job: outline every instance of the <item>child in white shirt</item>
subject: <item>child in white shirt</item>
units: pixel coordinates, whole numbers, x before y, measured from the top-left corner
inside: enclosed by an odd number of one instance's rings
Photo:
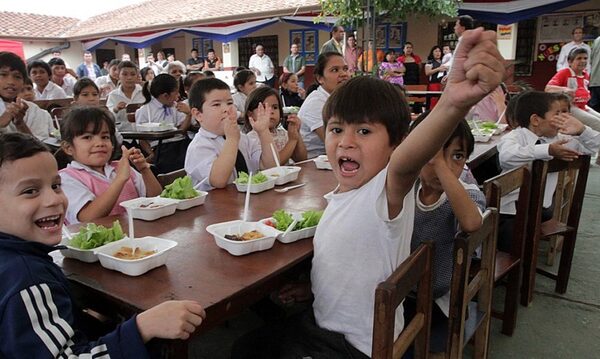
[[[250,70],[241,70],[235,74],[234,79],[234,85],[236,92],[232,96],[236,110],[238,111],[238,118],[243,119],[245,112],[245,108],[246,100],[248,96],[253,90],[257,88],[256,81],[256,75]]]
[[[568,161],[576,159],[580,154],[594,154],[600,147],[600,133],[584,125],[570,114],[561,112],[561,100],[554,94],[536,91],[532,91],[521,94],[510,102],[515,101],[514,119],[519,126],[503,137],[497,146],[499,154],[500,166],[504,172],[523,165],[531,166],[534,160],[549,160],[556,158]],[[519,190],[504,195],[501,202],[498,238],[498,249],[509,252],[514,218]],[[552,201],[558,178],[557,172],[548,174],[543,203],[542,222],[552,217]]]
[[[132,129],[128,122],[127,117],[126,108],[128,104],[141,104],[145,102],[145,98],[142,92],[142,87],[137,83],[138,79],[138,68],[133,62],[127,61],[121,61],[118,66],[120,85],[108,95],[106,105],[115,115],[115,119],[117,123],[120,123],[119,130],[124,131],[122,130]]]
[[[110,60],[108,67],[108,74],[100,77],[96,78],[95,83],[101,91],[101,98],[107,98],[108,94],[117,88],[119,81],[119,65],[121,61],[117,59]]]
[[[453,68],[448,80],[447,89],[428,118],[404,139],[410,119],[409,108],[404,98],[392,84],[370,77],[355,77],[332,92],[324,107],[326,152],[339,186],[325,197],[329,200],[314,237],[314,253],[311,272],[311,284],[287,286],[280,293],[280,299],[286,303],[309,298],[314,295],[313,309],[299,322],[261,338],[266,344],[256,340],[235,343],[232,359],[264,357],[264,349],[281,357],[366,358],[371,356],[375,288],[391,274],[409,255],[414,213],[414,185],[421,168],[437,153],[459,121],[463,119],[470,107],[495,88],[501,80],[504,73],[503,60],[495,45],[496,34],[478,29],[465,32],[456,53]],[[403,328],[402,306],[396,312],[395,338]]]
[[[51,69],[52,74],[51,81],[63,89],[65,93],[68,97],[73,97],[73,87],[76,83],[76,79],[69,75],[68,77],[66,66],[64,61],[60,58],[52,58],[48,63]]]
[[[42,141],[50,137],[50,135],[54,129],[54,125],[50,113],[33,103],[35,96],[32,81],[28,78],[24,78],[24,85],[18,97],[28,106],[23,120],[33,135]]]
[[[28,69],[29,76],[35,85],[35,100],[45,100],[62,99],[68,97],[65,92],[61,87],[50,81],[51,76],[52,76],[50,67],[45,61],[37,60],[29,64],[27,69]]]
[[[256,173],[259,169],[270,168],[276,165],[270,147],[273,141],[269,128],[269,115],[266,109],[260,109],[256,117],[251,119],[252,128],[258,133],[259,141],[253,140],[245,134],[241,134],[237,122],[237,116],[228,85],[224,81],[214,78],[197,81],[192,87],[190,94],[190,105],[193,117],[200,123],[201,127],[199,131],[188,148],[185,160],[185,170],[192,178],[194,185],[200,184],[198,188],[205,191],[217,188],[223,188],[234,181],[239,171],[251,172]]]
[[[300,120],[296,114],[289,114],[286,118],[286,123],[287,129],[283,127],[282,120],[284,117],[281,100],[276,91],[272,87],[263,86],[252,91],[246,102],[246,111],[245,116],[244,129],[251,138],[258,140],[258,133],[252,129],[251,120],[253,117],[257,117],[260,108],[265,108],[269,114],[269,129],[273,138],[273,142],[278,154],[281,166],[287,164],[290,158],[296,161],[301,161],[307,159],[307,152],[299,132],[300,126]]]

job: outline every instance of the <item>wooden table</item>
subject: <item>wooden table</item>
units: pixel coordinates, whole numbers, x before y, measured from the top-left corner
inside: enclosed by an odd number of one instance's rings
[[[130,277],[115,271],[105,269],[98,263],[90,264],[62,257],[58,251],[53,253],[54,259],[77,289],[86,293],[88,300],[96,302],[110,312],[115,311],[127,317],[150,308],[166,300],[191,299],[198,301],[206,309],[207,319],[196,332],[209,330],[226,319],[236,315],[278,287],[285,279],[285,273],[312,257],[312,239],[306,239],[290,244],[277,243],[269,250],[236,257],[217,247],[213,238],[205,229],[206,225],[242,218],[244,194],[237,191],[234,185],[229,185],[226,189],[214,190],[208,194],[205,204],[185,211],[177,211],[174,215],[151,222],[135,220],[136,236],[155,236],[177,241],[178,245],[171,250],[166,266],[159,267],[138,277]],[[250,221],[269,217],[277,209],[297,210],[324,209],[326,205],[323,195],[335,188],[336,182],[332,171],[317,170],[313,162],[303,164],[298,180],[287,185],[306,182],[305,186],[283,193],[278,193],[272,190],[251,196]],[[127,234],[127,218],[122,217],[106,217],[94,222],[108,226],[118,218]]]

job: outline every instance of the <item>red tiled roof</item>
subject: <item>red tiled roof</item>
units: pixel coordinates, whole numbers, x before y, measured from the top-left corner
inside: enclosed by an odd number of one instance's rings
[[[77,24],[80,20],[75,18],[58,16],[52,16],[15,12],[0,12],[0,37],[23,38],[55,38],[64,37],[65,32]]]
[[[320,9],[319,0],[220,0],[216,1],[204,0],[171,0],[166,2],[162,0],[150,0],[145,2],[128,6],[90,18],[79,23],[65,33],[65,37],[88,38],[108,34],[123,34],[135,31],[142,31],[146,29],[164,29],[184,26],[188,26],[225,21],[241,20],[245,19],[275,15],[293,15],[297,9],[303,11]]]

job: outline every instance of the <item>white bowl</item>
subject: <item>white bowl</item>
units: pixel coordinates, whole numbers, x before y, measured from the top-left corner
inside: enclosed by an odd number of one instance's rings
[[[492,134],[473,134],[475,142],[487,142],[492,138]]]
[[[120,242],[127,238],[127,237],[117,241],[106,244],[102,246],[91,249],[82,249],[75,247],[69,245],[69,238],[63,237],[60,244],[65,246],[68,248],[59,250],[63,256],[67,258],[71,258],[76,259],[83,262],[89,263],[93,263],[98,261],[98,257],[95,252],[95,251],[100,249],[112,243]]]
[[[332,167],[326,155],[321,155],[314,159],[315,164],[318,169],[323,169],[332,170]]]
[[[269,177],[268,176],[268,180],[264,182],[257,184],[251,184],[250,187],[250,193],[256,194],[270,189],[274,188],[275,184],[275,178]],[[247,188],[247,184],[239,184],[236,182],[235,184],[238,191],[241,192],[246,192]]]
[[[198,191],[199,195],[196,197],[188,199],[174,199],[168,198],[171,200],[175,201],[177,204],[177,210],[186,210],[190,208],[204,204],[208,192],[202,191]],[[165,198],[163,197],[157,197],[160,198]]]
[[[494,135],[498,135],[505,131],[507,129],[508,125],[509,124],[502,124],[498,123],[497,126],[497,127],[494,132]]]
[[[260,220],[260,222],[274,229],[279,233],[276,238],[279,242],[284,243],[291,243],[306,238],[313,237],[316,231],[317,226],[315,226],[289,232],[288,234],[284,236],[284,232],[265,224],[267,221],[276,222],[272,217]]]
[[[170,124],[158,123],[143,123],[141,124],[136,124],[135,128],[136,128],[137,131],[142,132],[158,132],[172,130],[176,128]]]
[[[123,208],[129,209],[134,219],[140,219],[148,221],[156,220],[156,219],[174,214],[178,205],[177,201],[172,199],[159,197],[153,197],[149,198],[143,197],[138,198],[122,202],[120,204]],[[150,205],[154,205],[151,207],[145,207]]]
[[[280,232],[274,228],[259,222],[246,222],[239,220],[226,222],[209,225],[206,229],[215,239],[217,246],[224,249],[233,255],[238,256],[247,254],[252,252],[270,249],[273,245],[276,237]],[[257,230],[266,236],[253,240],[243,241],[237,241],[226,239],[224,235],[231,234],[242,234],[253,230]]]
[[[133,239],[128,238],[120,241],[110,243],[95,250],[102,266],[108,269],[114,270],[132,276],[137,276],[143,274],[152,269],[161,266],[165,264],[168,257],[168,251],[177,245],[175,241],[153,237],[144,237]],[[144,250],[155,250],[156,253],[143,258],[133,260],[119,259],[112,255],[123,246],[130,247],[137,247]]]
[[[298,178],[299,172],[301,171],[301,167],[297,166],[283,166],[279,167],[275,167],[262,171],[263,174],[271,178],[275,178],[275,185],[282,185],[294,181]]]

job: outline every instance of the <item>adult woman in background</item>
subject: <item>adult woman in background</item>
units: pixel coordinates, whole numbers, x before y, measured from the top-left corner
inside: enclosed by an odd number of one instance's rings
[[[434,45],[430,51],[425,68],[425,73],[428,78],[428,84],[427,91],[441,91],[442,87],[441,85],[441,81],[446,74],[448,69],[446,65],[442,65],[442,50],[440,46]],[[435,97],[431,98],[431,102],[430,109],[432,109],[436,104],[439,99]]]
[[[404,77],[404,85],[414,85],[419,84],[420,72],[421,64],[422,60],[419,56],[413,53],[413,44],[410,42],[406,42],[404,46],[404,54],[398,57],[397,61],[402,63],[406,69]]]
[[[379,78],[380,78],[395,85],[402,86],[404,85],[404,81],[403,77],[406,71],[405,67],[400,61],[396,61],[396,55],[393,50],[389,50],[385,53],[385,57],[383,61],[380,65],[378,70]]]

